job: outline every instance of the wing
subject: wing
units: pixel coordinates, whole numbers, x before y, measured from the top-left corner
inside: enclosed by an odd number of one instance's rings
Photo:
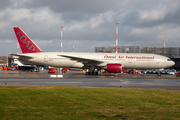
[[[74,61],[80,62],[86,66],[91,66],[92,65],[99,66],[103,66],[107,64],[107,62],[105,61],[98,60],[94,59],[84,58],[72,56],[64,55],[57,55],[60,56],[64,57],[69,58]]]

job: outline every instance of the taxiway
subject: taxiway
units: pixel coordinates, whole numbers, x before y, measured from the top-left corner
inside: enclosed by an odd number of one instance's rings
[[[157,77],[157,75],[153,75],[143,74],[139,75],[123,74],[116,74],[118,75],[112,74],[102,74],[95,76],[88,76],[83,74],[85,73],[81,72],[77,72],[61,73],[53,74],[55,76],[61,76],[52,78],[51,76],[52,74],[48,74],[47,71],[35,72],[30,72],[10,71],[4,71],[0,70],[0,85],[49,85],[66,86],[70,86],[91,87],[105,87],[126,88],[139,88],[158,89],[179,90],[180,90],[180,79],[176,79],[175,76],[169,75],[164,75],[160,77]]]

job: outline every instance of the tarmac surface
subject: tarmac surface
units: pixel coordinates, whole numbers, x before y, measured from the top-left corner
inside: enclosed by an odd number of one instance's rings
[[[50,74],[45,70],[38,72],[32,72],[12,71],[6,71],[0,70],[0,85],[49,85],[66,86],[70,86],[91,87],[105,87],[126,88],[133,88],[154,89],[159,89],[176,90],[180,90],[180,79],[178,79],[173,75],[162,75],[161,77],[156,75],[150,74],[145,74],[133,75],[125,73],[117,74],[104,74],[104,73],[94,76],[85,75],[85,73],[80,71],[71,71],[66,73],[62,73]]]

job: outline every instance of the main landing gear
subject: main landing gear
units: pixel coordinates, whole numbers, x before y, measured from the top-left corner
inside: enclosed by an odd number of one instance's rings
[[[86,72],[85,75],[98,75],[98,72]]]
[[[98,75],[98,73],[99,72],[95,71],[95,66],[90,66],[90,72],[86,72],[85,75]]]

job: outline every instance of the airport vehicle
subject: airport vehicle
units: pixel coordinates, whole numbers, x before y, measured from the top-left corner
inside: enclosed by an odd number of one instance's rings
[[[55,68],[49,68],[48,73],[55,73],[56,72]]]
[[[16,68],[12,66],[11,69],[13,72]]]
[[[18,67],[18,64],[17,63],[13,63],[11,66],[15,68],[16,70],[20,69]]]
[[[24,71],[39,72],[39,68],[35,66],[19,66],[18,69]]]
[[[180,77],[180,73],[179,71],[176,75],[176,77]]]
[[[26,34],[18,27],[14,27],[14,31],[20,46],[23,54],[9,54],[18,59],[36,63],[41,65],[45,65],[60,68],[78,68],[87,69],[91,70],[85,74],[90,75],[97,75],[97,73],[95,70],[96,68],[99,72],[99,70],[104,69],[107,71],[111,73],[121,73],[122,69],[138,69],[142,70],[143,69],[156,69],[167,68],[172,66],[175,64],[170,58],[159,55],[154,54],[134,53],[84,53],[64,52],[43,52]]]
[[[3,65],[2,70],[11,70],[11,67],[4,66]]]
[[[27,71],[35,72],[39,72],[39,67],[30,65],[24,65],[23,62],[22,64],[20,60],[16,59],[14,59],[14,64],[13,62],[12,67],[15,67],[17,71],[18,70]],[[13,71],[13,68],[12,69]]]
[[[142,72],[135,70],[129,70],[128,73],[131,74],[140,74]]]

